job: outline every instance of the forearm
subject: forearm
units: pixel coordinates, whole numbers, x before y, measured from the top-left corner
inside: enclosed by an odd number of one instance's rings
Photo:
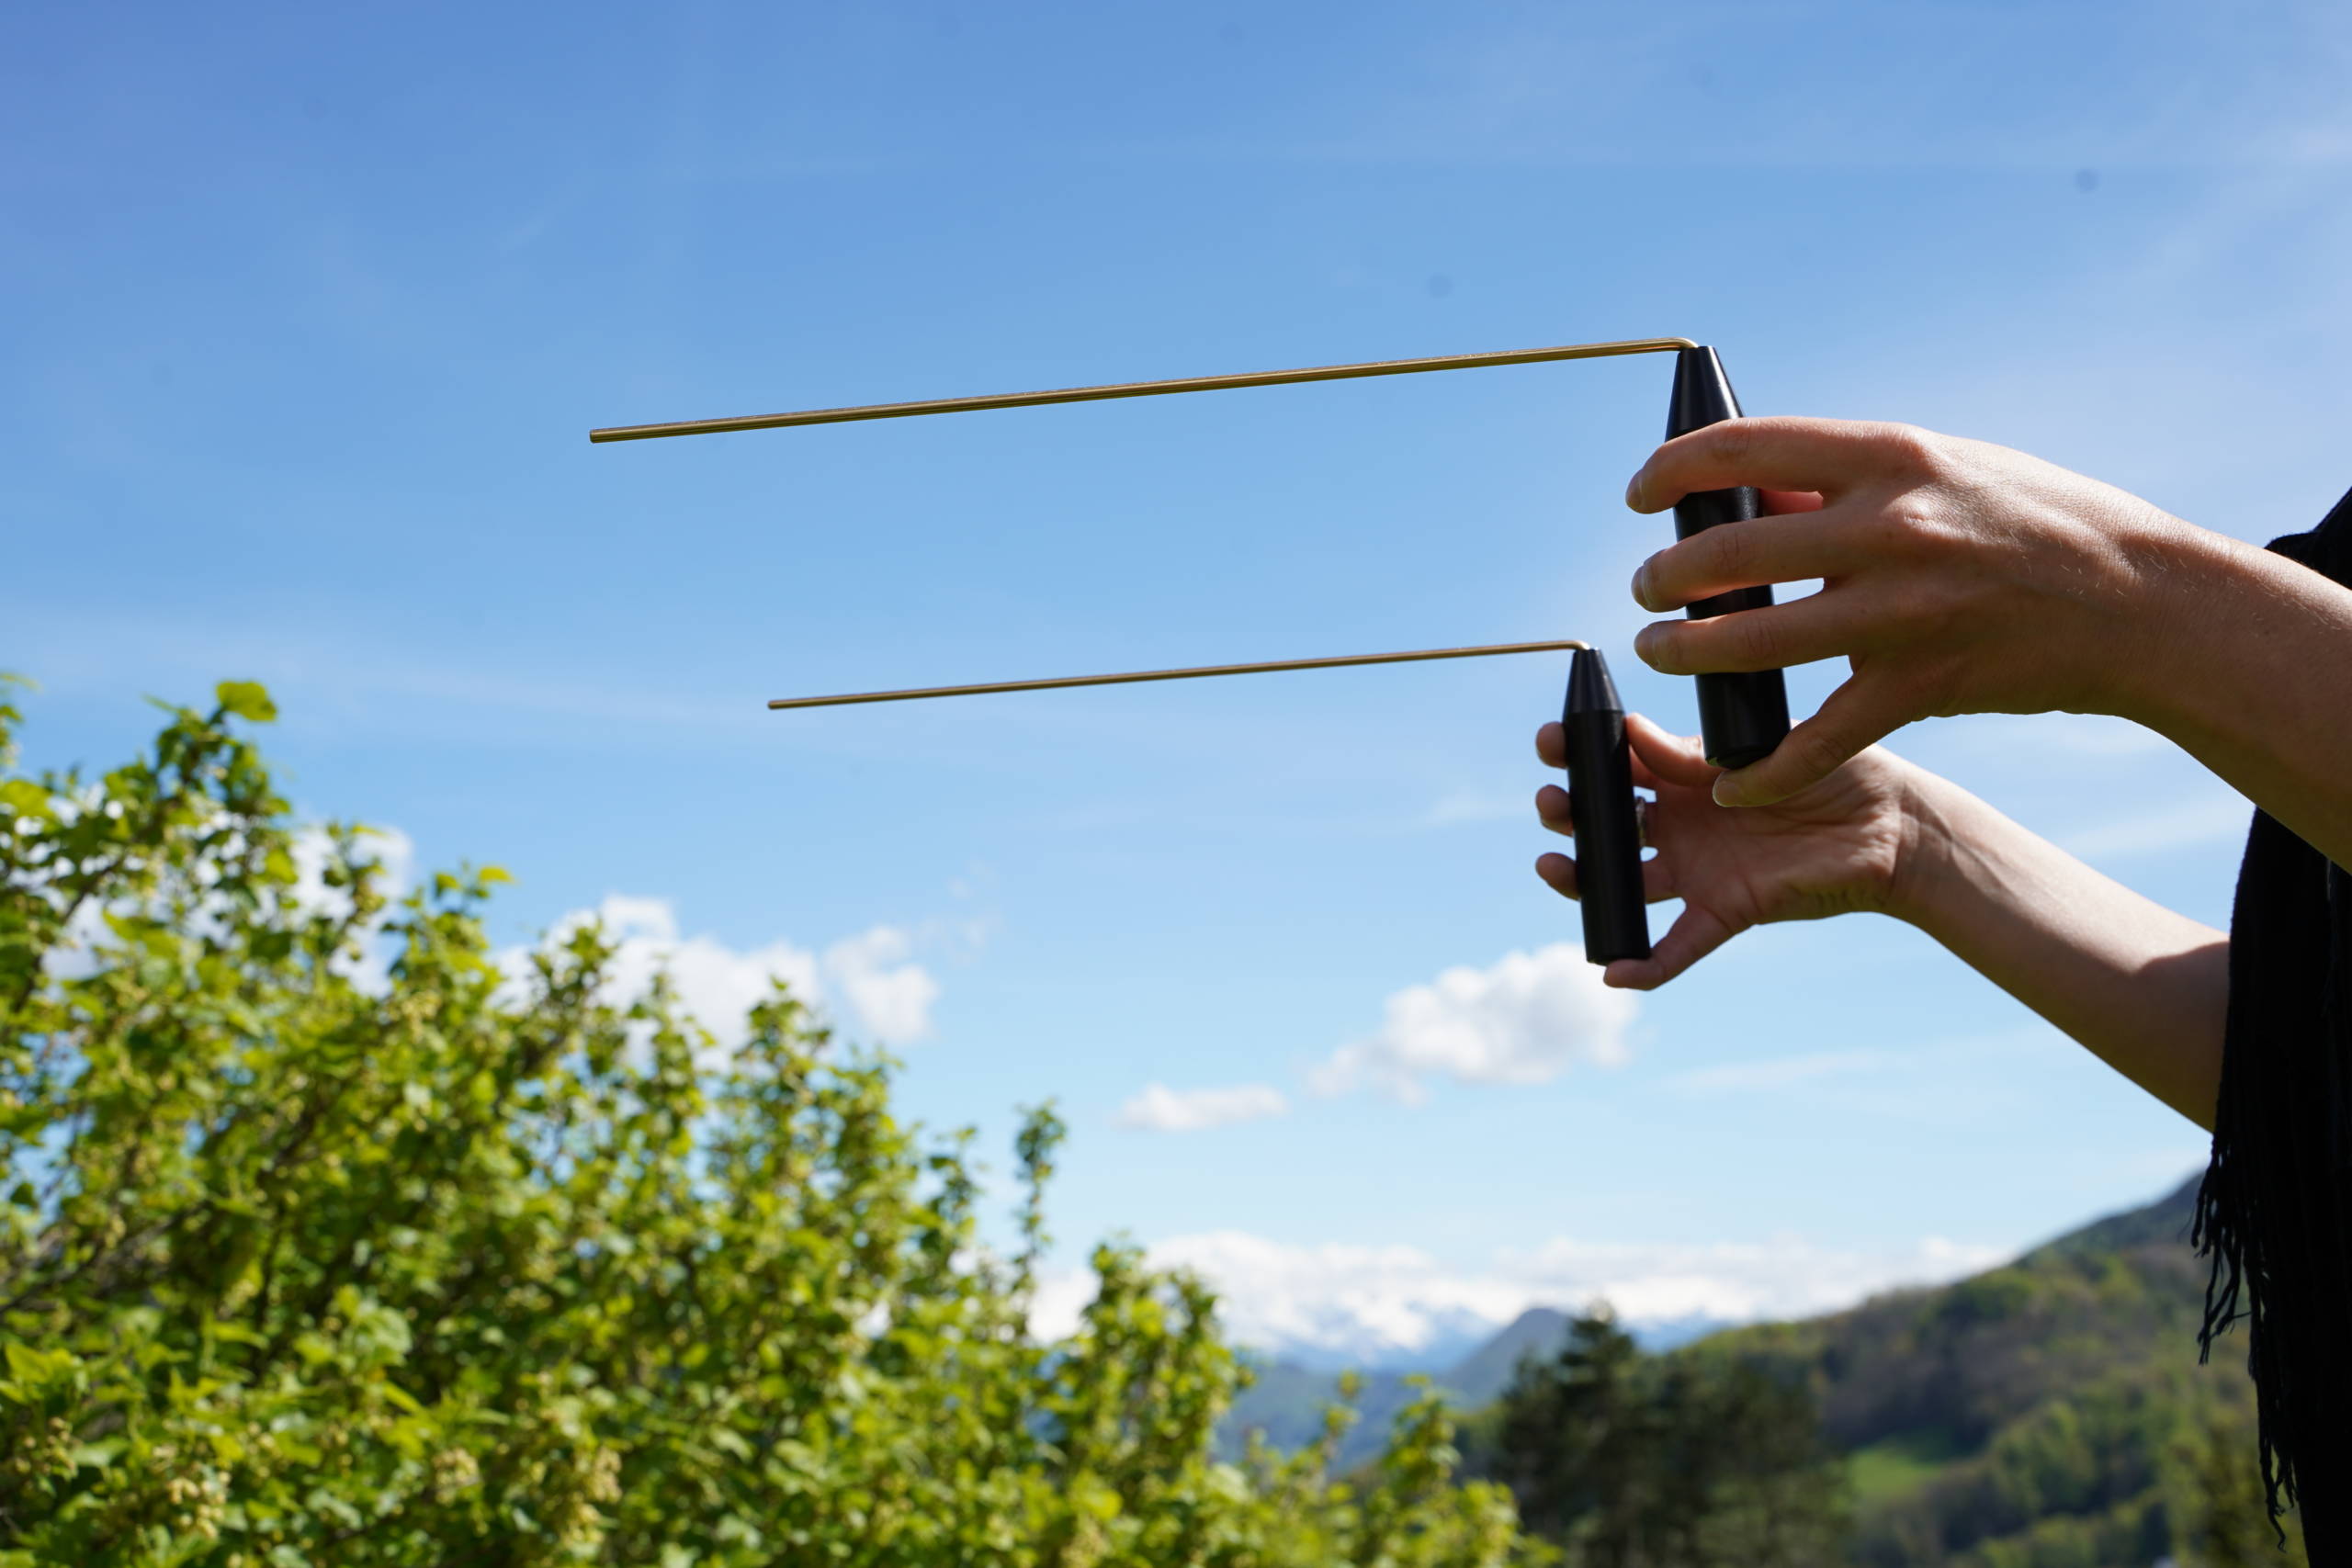
[[[1955,954],[2120,1072],[2201,1126],[2211,1127],[2218,1091],[2228,987],[2228,941],[2222,933],[2166,909],[2075,860],[1953,784],[1919,773],[1911,830],[1890,912],[1928,932]]]
[[[2165,735],[2339,866],[2352,867],[2352,592],[2294,561],[2218,535],[2189,528],[2179,541],[2177,561],[2154,586],[2150,600],[2151,644],[2121,678],[2119,710]]]

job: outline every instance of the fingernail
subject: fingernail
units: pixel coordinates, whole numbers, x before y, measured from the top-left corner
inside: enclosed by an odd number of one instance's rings
[[[1747,804],[1747,793],[1744,788],[1745,770],[1738,772],[1729,772],[1719,774],[1713,782],[1712,788],[1713,798],[1718,806],[1728,807],[1740,807]]]
[[[1625,492],[1625,503],[1630,510],[1639,511],[1643,471],[1639,471],[1629,480]]]
[[[1684,672],[1674,667],[1670,658],[1670,643],[1667,634],[1669,628],[1660,625],[1653,625],[1641,629],[1633,640],[1635,654],[1652,668],[1661,673],[1677,674]]]
[[[1649,592],[1649,582],[1651,576],[1650,563],[1645,560],[1637,570],[1633,579],[1631,592],[1634,602],[1642,608],[1656,613],[1660,607],[1651,602]]]

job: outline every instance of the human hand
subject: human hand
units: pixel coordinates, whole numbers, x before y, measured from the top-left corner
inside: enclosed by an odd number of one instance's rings
[[[1781,604],[1701,620],[1656,622],[1635,638],[1636,653],[1668,674],[1766,670],[1844,655],[1852,675],[1767,758],[1718,778],[1714,798],[1727,806],[1759,807],[1791,799],[1899,727],[1920,718],[1978,712],[2086,711],[2133,716],[2180,609],[2166,590],[2191,576],[2192,539],[2213,537],[2122,491],[2007,448],[1898,425],[1795,418],[1757,418],[1719,423],[1659,446],[1627,488],[1634,511],[1657,513],[1689,493],[1749,484],[1765,490],[1770,517],[1712,527],[1652,556],[1636,573],[1633,595],[1646,610],[1665,612],[1734,588],[1823,578],[1822,591]]]
[[[1736,811],[1718,805],[1710,791],[1720,772],[1704,761],[1699,740],[1674,737],[1639,715],[1627,716],[1634,782],[1656,795],[1644,808],[1645,836],[1657,853],[1644,863],[1645,892],[1649,902],[1679,897],[1684,909],[1646,960],[1619,960],[1609,964],[1602,978],[1610,986],[1645,990],[1662,985],[1749,926],[1864,910],[1902,913],[1903,874],[1919,819],[1924,773],[1882,749],[1871,748],[1836,772],[1770,806]],[[1547,784],[1535,796],[1539,818],[1553,831],[1572,836],[1569,793]],[[1565,854],[1546,853],[1536,861],[1537,874],[1564,897],[1577,897],[1575,861]],[[1537,754],[1551,768],[1566,764],[1563,726],[1549,722],[1537,732]]]

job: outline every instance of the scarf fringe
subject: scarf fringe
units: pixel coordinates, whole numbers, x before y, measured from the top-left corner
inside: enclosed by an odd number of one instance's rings
[[[2199,1188],[2190,1238],[2199,1258],[2211,1259],[2199,1341],[2200,1365],[2210,1360],[2214,1339],[2243,1320],[2247,1323],[2247,1368],[2255,1384],[2257,1406],[2259,1461],[2270,1521],[2279,1546],[2287,1544],[2282,1517],[2297,1503],[2300,1476],[2292,1454],[2282,1452],[2274,1439],[2289,1419],[2283,1405],[2283,1372],[2269,1313],[2266,1311],[2264,1217],[2239,1161],[2230,1158],[2226,1146],[2217,1138],[2211,1161]]]

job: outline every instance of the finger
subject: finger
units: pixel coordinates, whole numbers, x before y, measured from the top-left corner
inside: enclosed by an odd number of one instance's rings
[[[1708,784],[1716,770],[1705,763],[1698,739],[1675,737],[1643,716],[1628,714],[1627,722],[1634,782],[1640,787],[1657,789],[1663,781],[1693,787]],[[1556,722],[1544,724],[1537,733],[1538,758],[1547,766],[1561,770],[1566,766],[1564,728]]]
[[[1638,567],[1632,582],[1632,597],[1645,609],[1663,613],[1738,588],[1847,575],[1868,562],[1871,553],[1860,518],[1849,510],[1833,508],[1796,518],[1766,518],[1714,525],[1651,555]]]
[[[1540,878],[1563,896],[1571,899],[1581,898],[1575,860],[1557,852],[1548,852],[1537,858],[1535,868]],[[1645,903],[1654,904],[1677,897],[1672,869],[1661,856],[1643,862]]]
[[[1635,635],[1636,655],[1660,673],[1682,675],[1708,672],[1774,670],[1860,652],[1875,621],[1867,611],[1855,607],[1849,596],[1825,592],[1777,605],[1741,611],[1697,621],[1679,620],[1653,623]]]
[[[1555,852],[1548,852],[1537,857],[1535,869],[1540,878],[1556,892],[1567,898],[1576,899],[1580,897],[1574,862],[1568,856]]]
[[[1690,788],[1708,788],[1719,770],[1705,761],[1701,739],[1675,736],[1640,714],[1628,714],[1626,723],[1637,784],[1653,788],[1669,785]]]
[[[1650,990],[1668,983],[1720,946],[1734,933],[1719,918],[1702,908],[1688,905],[1665,935],[1654,944],[1650,958],[1617,960],[1609,964],[1603,974],[1604,984],[1618,988]]]
[[[1668,441],[1656,450],[1628,485],[1628,507],[1644,513],[1662,511],[1690,493],[1744,486],[1817,493],[1831,501],[1863,483],[1916,469],[1923,456],[1922,434],[1904,425],[1790,417],[1766,417],[1724,421]]]
[[[1770,806],[1823,780],[1854,756],[1919,715],[1906,694],[1890,683],[1858,675],[1835,690],[1814,716],[1794,727],[1770,755],[1747,767],[1723,773],[1714,782],[1713,795],[1718,804],[1728,807]]]
[[[1573,837],[1572,802],[1569,793],[1559,786],[1547,784],[1538,790],[1535,800],[1539,819],[1547,829],[1565,836]]]

